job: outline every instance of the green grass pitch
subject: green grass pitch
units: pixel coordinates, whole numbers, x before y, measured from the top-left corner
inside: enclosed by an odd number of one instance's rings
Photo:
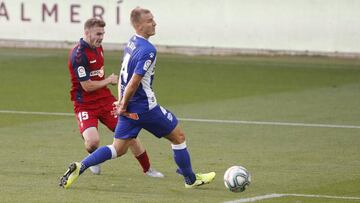
[[[96,176],[86,171],[68,191],[58,187],[58,180],[70,162],[81,160],[86,154],[78,132],[74,116],[5,113],[4,111],[47,112],[72,113],[72,105],[68,98],[70,84],[67,63],[68,50],[1,49],[0,54],[0,112],[0,202],[187,202],[225,202],[272,194],[305,194],[318,196],[288,196],[265,199],[260,202],[360,202],[360,127],[360,107],[360,61],[356,59],[338,59],[322,57],[289,57],[235,56],[231,57],[187,56],[158,54],[154,87],[159,103],[171,110],[180,118],[220,120],[318,124],[353,126],[353,128],[343,128],[253,124],[181,121],[181,125],[186,133],[188,147],[192,160],[193,169],[198,172],[216,171],[217,176],[213,183],[191,190],[185,189],[182,178],[174,172],[176,168],[168,141],[156,138],[144,131],[139,136],[147,149],[153,166],[167,176],[163,179],[153,179],[143,175],[137,162],[130,153],[118,159],[103,163],[102,175]],[[251,172],[253,180],[249,188],[244,193],[232,193],[226,190],[222,179],[226,169],[233,165],[243,165]],[[119,72],[121,52],[105,52],[105,65],[107,74]],[[103,146],[112,142],[112,133],[100,125]],[[114,94],[117,88],[111,87]]]

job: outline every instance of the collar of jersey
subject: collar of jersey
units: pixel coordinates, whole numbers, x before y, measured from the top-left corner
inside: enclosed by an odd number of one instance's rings
[[[139,36],[136,32],[135,36],[137,37],[145,40],[148,41],[148,40],[140,35]]]
[[[97,48],[93,48],[82,38],[80,38],[80,45],[84,46],[84,47],[92,49],[96,49]]]

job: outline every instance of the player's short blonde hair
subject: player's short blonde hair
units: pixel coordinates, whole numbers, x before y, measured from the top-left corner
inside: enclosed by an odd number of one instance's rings
[[[87,20],[84,25],[84,29],[89,29],[93,27],[105,27],[106,25],[106,24],[102,19],[96,18],[91,18]]]
[[[139,7],[134,8],[131,12],[130,19],[132,25],[134,26],[140,22],[141,16],[143,14],[151,13],[150,10]]]

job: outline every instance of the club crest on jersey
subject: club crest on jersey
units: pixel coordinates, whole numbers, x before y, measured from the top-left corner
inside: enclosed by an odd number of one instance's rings
[[[97,76],[101,78],[104,76],[104,67],[102,67],[98,70],[92,71],[90,73],[91,78],[93,76]]]
[[[86,72],[84,67],[83,66],[79,66],[77,69],[78,74],[79,78],[85,77],[86,76]]]
[[[145,61],[143,68],[146,72],[149,68],[152,62],[151,60],[146,60],[148,61]]]

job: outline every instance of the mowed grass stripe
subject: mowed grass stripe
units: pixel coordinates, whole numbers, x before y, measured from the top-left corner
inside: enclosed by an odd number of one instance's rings
[[[309,127],[333,128],[339,128],[356,129],[360,129],[360,126],[354,125],[344,125],[330,124],[300,123],[284,122],[262,121],[257,121],[235,120],[222,120],[208,119],[186,118],[179,118],[179,120],[184,121],[198,122],[213,123],[239,124],[261,125],[287,126]],[[71,113],[51,112],[36,112],[18,111],[4,110],[0,110],[0,113],[17,114],[41,115],[60,116],[75,116]]]

